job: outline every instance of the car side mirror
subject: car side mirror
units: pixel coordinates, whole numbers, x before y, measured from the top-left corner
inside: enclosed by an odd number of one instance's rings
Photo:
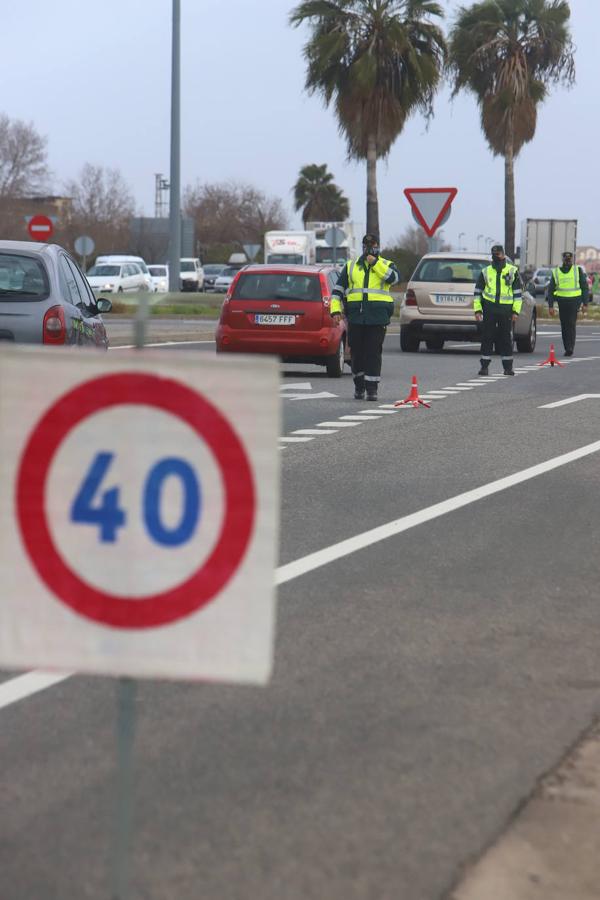
[[[96,302],[96,306],[99,313],[107,313],[111,312],[112,308],[112,302],[107,298],[99,297]]]

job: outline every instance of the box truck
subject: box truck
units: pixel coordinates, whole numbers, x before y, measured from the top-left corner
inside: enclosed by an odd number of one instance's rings
[[[575,259],[577,235],[577,219],[525,219],[522,224],[520,267],[522,272],[526,269],[535,270],[542,267],[551,267],[561,264],[561,254],[566,250],[571,250]]]
[[[315,233],[311,231],[282,231],[266,231],[264,238],[264,263],[269,264],[314,264],[316,260],[316,248]]]

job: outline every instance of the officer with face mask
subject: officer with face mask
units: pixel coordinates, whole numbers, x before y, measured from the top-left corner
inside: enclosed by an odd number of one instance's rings
[[[565,356],[569,357],[573,355],[576,337],[576,321],[579,308],[583,304],[583,316],[586,315],[589,298],[589,288],[587,278],[582,268],[574,264],[572,251],[565,251],[562,255],[562,266],[553,269],[547,292],[550,317],[555,315],[554,300],[558,303],[564,352]]]
[[[391,286],[400,280],[400,275],[394,263],[380,256],[378,237],[373,234],[366,234],[363,239],[361,257],[347,262],[340,274],[332,295],[330,311],[332,317],[338,324],[344,311],[348,321],[348,336],[351,353],[355,389],[354,398],[360,400],[366,399],[372,401],[377,400],[382,363],[382,350],[387,326],[392,316],[394,299],[390,293]]]
[[[475,287],[473,304],[476,321],[482,322],[481,365],[478,375],[487,376],[494,346],[501,356],[504,375],[514,375],[513,366],[513,345],[512,326],[521,310],[522,302],[522,283],[517,267],[507,262],[503,247],[499,244],[491,247],[492,263],[482,270]]]

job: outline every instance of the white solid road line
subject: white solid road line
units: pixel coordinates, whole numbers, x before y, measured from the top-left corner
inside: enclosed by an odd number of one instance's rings
[[[277,570],[276,583],[280,585],[309,572],[422,524],[430,521],[543,474],[600,451],[600,441],[597,441],[487,484],[370,530],[317,551],[295,561],[282,566]]]
[[[275,574],[276,585],[281,585],[330,563],[432,520],[553,470],[600,451],[600,440],[569,452],[433,505],[307,555],[297,560],[279,567]],[[0,684],[0,709],[39,692],[69,678],[73,673],[47,673],[39,671],[32,671]]]
[[[144,343],[144,348],[151,348],[169,346],[194,345],[195,344],[212,344],[216,341],[214,340],[201,340],[179,341],[168,341],[149,343]],[[139,349],[134,345],[118,345],[120,346],[109,347],[108,350],[110,351],[130,349]]]
[[[71,677],[72,673],[54,673],[35,670],[26,673],[0,684],[0,709],[59,683]]]
[[[600,394],[596,393],[585,393],[583,394],[577,395],[558,401],[543,405],[538,407],[540,409],[552,409],[564,406],[570,404],[589,399],[600,399]]]

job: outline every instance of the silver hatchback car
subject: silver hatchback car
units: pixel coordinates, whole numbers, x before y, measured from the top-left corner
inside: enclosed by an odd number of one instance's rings
[[[61,246],[51,244],[0,240],[0,341],[54,345],[87,345],[107,350],[109,342],[101,313],[111,311],[111,301],[105,298],[96,298],[77,263]]]
[[[403,352],[417,352],[423,340],[428,350],[442,351],[445,341],[460,342],[480,342],[481,324],[476,321],[473,309],[474,289],[480,273],[490,262],[489,256],[475,253],[450,252],[424,254],[408,283],[400,315],[400,345]],[[519,352],[530,353],[534,351],[536,343],[536,311],[535,300],[528,291],[524,289],[522,308],[514,327],[514,342]]]

